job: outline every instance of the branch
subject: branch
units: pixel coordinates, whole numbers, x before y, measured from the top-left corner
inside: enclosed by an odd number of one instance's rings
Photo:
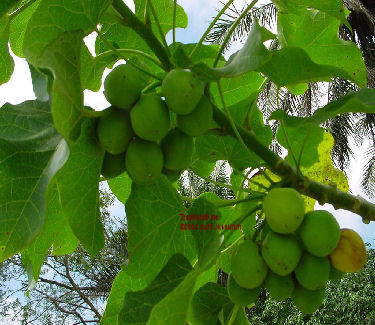
[[[238,131],[247,147],[266,162],[271,171],[278,175],[285,181],[294,185],[297,190],[301,193],[317,200],[322,205],[329,202],[336,209],[343,209],[361,215],[364,223],[375,221],[375,205],[359,196],[355,196],[341,191],[335,187],[327,185],[317,182],[297,173],[297,170],[279,156],[262,144],[253,131],[249,131],[240,126],[237,126]],[[219,125],[226,129],[229,134],[235,137],[235,132],[231,126],[229,119],[223,111],[214,105],[214,119]]]
[[[123,18],[119,21],[125,26],[131,28],[141,37],[154,52],[159,59],[163,65],[164,69],[168,71],[172,69],[172,65],[170,61],[166,50],[160,42],[148,27],[132,12],[122,0],[114,0],[112,4],[114,8]]]
[[[92,303],[87,297],[80,289],[73,279],[70,274],[69,267],[68,257],[66,256],[65,255],[64,261],[66,272],[67,277],[69,281],[72,285],[75,290],[83,300],[84,301],[85,301],[98,318],[99,320],[101,319],[101,315],[94,305]]]

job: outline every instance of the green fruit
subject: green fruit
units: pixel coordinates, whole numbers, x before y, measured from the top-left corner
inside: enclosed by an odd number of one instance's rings
[[[227,287],[228,295],[231,301],[235,304],[237,304],[243,306],[247,306],[255,302],[260,293],[261,289],[262,288],[258,287],[254,289],[247,289],[240,286],[236,283],[231,273],[230,273],[228,278]]]
[[[134,134],[131,125],[130,119],[128,113],[117,109],[111,108],[108,114],[101,117],[98,122],[97,133],[99,141],[103,148],[108,152],[114,155],[119,154],[125,152],[131,139],[133,138]]]
[[[133,139],[129,145],[126,155],[125,161],[126,169],[129,175],[134,182],[142,185],[151,184],[153,183],[160,177],[163,166],[163,154],[160,146],[155,143],[146,141],[139,139]]]
[[[268,291],[270,293],[271,297],[278,301],[283,301],[290,297],[293,291],[294,287],[294,282],[291,275],[283,276],[278,275],[270,271],[265,281],[265,287]]]
[[[117,154],[118,155],[113,155],[107,152],[106,151],[104,158],[102,166],[101,174],[105,177],[108,178],[112,178],[117,176],[121,174],[125,171],[125,153]]]
[[[171,70],[165,77],[162,83],[162,93],[165,97],[166,103],[170,110],[174,111],[177,114],[188,114],[192,112],[200,100],[203,94],[204,88],[202,82],[197,78],[193,74],[190,70],[188,70],[177,68],[178,69]]]
[[[332,281],[334,281],[342,279],[344,277],[345,273],[338,270],[333,266],[331,264],[330,274],[329,279]]]
[[[188,135],[193,136],[198,136],[205,133],[209,129],[212,118],[213,112],[212,105],[209,99],[205,96],[203,96],[197,105],[191,113],[184,115],[177,115],[177,124],[178,128]]]
[[[297,286],[294,290],[291,296],[292,300],[295,305],[302,313],[307,314],[312,314],[320,307],[323,302],[325,295],[325,286],[317,290],[307,290],[301,286]]]
[[[269,231],[262,244],[262,255],[269,268],[275,273],[279,275],[284,276],[289,274],[295,269],[299,262],[302,254],[302,250],[295,236],[293,235],[282,235]]]
[[[261,285],[267,275],[268,268],[260,254],[259,255],[258,247],[255,243],[250,240],[245,240],[242,244],[238,246],[236,250],[233,254],[231,260],[231,266],[232,274],[236,282],[242,287],[249,289],[253,289]]]
[[[163,150],[164,156],[164,165],[166,169],[173,170],[184,170],[188,168],[191,162],[192,157],[194,149],[194,143],[193,138],[185,134],[177,129],[171,129],[163,140],[161,145]]]
[[[317,210],[315,211],[311,211],[306,214],[303,222],[298,230],[298,233],[307,251],[312,254],[321,257],[328,256],[336,247],[340,239],[340,226],[332,214],[324,210]]]
[[[135,134],[142,139],[150,141],[159,142],[167,134],[170,124],[170,118],[168,110],[164,102],[161,97],[155,94],[148,94],[140,97],[139,101],[134,106],[130,113],[131,123]]]
[[[296,231],[303,221],[305,208],[304,202],[302,197],[295,189],[289,188],[274,188],[268,193],[263,202],[263,210],[265,214],[267,222],[272,230],[275,232],[283,234],[290,234]]]
[[[107,100],[113,105],[119,108],[129,110],[138,99],[140,97],[142,89],[147,85],[148,76],[129,64],[124,64],[116,67],[109,73],[104,82],[104,94]]]
[[[304,287],[309,290],[316,290],[324,286],[329,279],[330,273],[330,263],[328,258],[322,257],[317,257],[306,252],[302,257],[300,262],[294,271],[296,278],[300,284]]]

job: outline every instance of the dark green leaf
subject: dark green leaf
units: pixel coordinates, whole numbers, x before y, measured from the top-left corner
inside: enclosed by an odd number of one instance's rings
[[[3,17],[5,18],[0,18],[0,85],[9,81],[12,75],[14,68],[14,61],[9,52],[8,44],[9,32],[9,21],[7,17]]]
[[[99,179],[104,152],[96,140],[96,121],[88,118],[82,125],[82,132],[80,137],[76,143],[69,142],[70,155],[68,161],[60,171],[56,175],[55,180],[59,191],[63,215],[67,218],[74,233],[91,256],[95,255],[104,246],[104,237],[99,208]]]
[[[46,197],[46,191],[50,180],[61,166],[66,154],[56,148],[61,138],[54,128],[48,104],[37,101],[28,101],[16,106],[6,104],[0,110],[0,217],[0,261],[12,256],[28,245],[42,229],[45,219],[47,206]]]
[[[202,325],[216,325],[217,321],[218,315],[223,306],[224,305],[230,302],[225,287],[222,286],[215,283],[207,283],[196,292],[193,298],[192,305],[194,320],[193,324]]]
[[[2,0],[0,3],[0,18],[10,11],[16,4],[18,2],[20,2],[20,0]]]
[[[143,290],[134,292],[127,292],[124,300],[124,304],[119,316],[119,324],[130,325],[139,325],[143,324],[146,325],[149,317],[153,308],[175,288],[181,283],[190,271],[192,271],[192,268],[188,260],[184,256],[177,254],[172,256],[168,262],[153,281]]]
[[[226,66],[222,68],[215,68],[216,72],[221,76],[230,78],[235,77],[247,72],[257,70],[267,62],[271,59],[271,52],[263,45],[262,40],[262,35],[261,30],[259,24],[255,21],[253,24],[250,32],[246,42],[242,49],[235,55],[230,63]]]
[[[142,186],[132,183],[132,190],[126,205],[126,209],[129,233],[129,240],[128,249],[130,257],[130,263],[127,271],[133,276],[140,277],[144,277],[148,280],[152,280],[159,273],[161,269],[174,254],[180,253],[191,259],[195,254],[193,238],[190,231],[181,230],[180,226],[182,222],[180,214],[186,214],[186,211],[182,204],[182,200],[176,190],[167,179],[163,175],[156,184],[151,186]]]
[[[279,14],[278,18],[280,43],[284,47],[299,47],[304,50],[315,64],[322,65],[326,65],[338,68],[346,72],[346,79],[353,81],[361,87],[366,87],[367,83],[366,69],[360,49],[352,41],[344,41],[338,37],[338,31],[341,23],[333,17],[323,12],[319,12],[315,10],[305,10],[303,15],[285,14]],[[339,77],[345,78],[345,74]]]
[[[44,74],[38,70],[30,64],[29,63],[29,67],[31,75],[33,86],[34,93],[37,99],[42,101],[46,101],[49,99],[48,86],[48,79],[47,75]]]

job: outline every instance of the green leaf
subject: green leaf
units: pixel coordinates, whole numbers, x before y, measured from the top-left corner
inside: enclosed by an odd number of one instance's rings
[[[5,18],[0,18],[0,85],[9,81],[13,73],[14,67],[14,62],[9,52],[8,44],[9,32],[9,22],[8,18],[4,17]]]
[[[259,72],[249,72],[247,73],[235,78],[221,79],[220,82],[223,93],[224,100],[226,105],[229,106],[233,105],[249,97],[253,93],[257,92],[264,79]],[[223,107],[218,88],[217,84],[213,82],[210,86],[212,96],[215,102],[218,106]]]
[[[200,273],[198,271],[194,271],[189,273],[181,283],[170,293],[154,307],[152,311],[147,325],[168,325],[185,324],[187,320],[188,316],[188,312],[190,303],[192,299],[193,291],[196,281]]]
[[[82,36],[86,35],[95,30],[98,23],[102,15],[111,2],[110,0],[86,0],[76,1],[54,0],[41,0],[40,4],[29,21],[26,31],[23,48],[24,54],[28,61],[35,66],[39,66],[41,56],[46,47],[59,37],[60,35],[70,31],[76,31],[81,30]]]
[[[328,14],[337,19],[348,26],[349,25],[345,16],[345,12],[342,0],[329,0],[331,1],[323,0],[273,0],[274,4],[278,7],[279,12],[289,12],[293,13],[300,14],[306,13],[306,9],[312,8],[317,9]]]
[[[108,180],[108,184],[111,190],[118,200],[125,204],[131,192],[131,186],[132,182],[127,173],[125,172],[120,175],[114,178],[112,178]]]
[[[15,5],[18,2],[20,2],[20,0],[2,0],[0,3],[0,18],[10,11]]]
[[[215,69],[220,76],[230,78],[238,76],[247,72],[257,70],[268,61],[271,59],[271,52],[263,45],[262,40],[262,35],[261,30],[259,25],[256,20],[253,24],[246,42],[242,49],[236,53],[232,60],[227,66],[220,68]]]
[[[32,80],[34,93],[37,99],[41,101],[45,101],[49,100],[48,85],[48,79],[47,75],[44,74],[38,70],[30,64],[29,63],[29,67]]]
[[[178,254],[172,256],[168,262],[153,281],[143,290],[134,292],[127,292],[124,300],[124,304],[119,316],[119,324],[130,325],[146,324],[153,308],[175,288],[181,283],[190,271],[192,271],[192,268],[188,260],[182,255]]]
[[[80,54],[83,36],[81,31],[68,32],[60,35],[59,37],[46,47],[40,60],[39,67],[48,68],[53,69],[54,77],[52,99],[52,111],[55,127],[62,136],[69,140],[76,140],[79,135],[83,118],[82,112],[83,108],[83,92],[80,79]]]
[[[340,114],[343,114],[351,112],[354,113],[364,113],[375,114],[375,89],[365,89],[360,90],[357,92],[347,94],[319,109],[315,111],[313,115],[309,119],[312,123],[320,124]]]
[[[0,110],[0,230],[0,262],[22,250],[33,240],[42,229],[46,213],[46,192],[49,181],[60,167],[61,154],[56,148],[61,138],[54,128],[48,104],[37,101],[28,101],[16,106],[5,104]]]
[[[32,16],[40,4],[41,0],[36,0],[33,4],[22,10],[22,12],[17,13],[17,16],[13,17],[10,24],[9,41],[13,53],[19,57],[24,57],[23,50],[23,44],[27,26]]]
[[[151,280],[159,273],[161,269],[174,254],[179,253],[184,254],[190,261],[195,255],[193,237],[189,231],[184,231],[180,229],[181,219],[180,213],[187,213],[182,204],[182,200],[176,190],[167,179],[163,175],[156,184],[151,186],[142,186],[132,183],[132,190],[126,204],[126,209],[128,225],[129,237],[128,249],[131,262],[128,267],[128,271],[132,276],[141,277]]]
[[[71,228],[76,236],[91,256],[99,252],[104,244],[104,236],[99,207],[99,179],[104,152],[96,140],[96,121],[92,119],[87,119],[82,125],[82,132],[80,137],[76,143],[69,142],[70,154],[69,159],[62,169],[57,174],[55,179],[60,196],[63,215],[68,218]]]
[[[225,304],[230,303],[225,287],[215,283],[208,283],[199,289],[195,294],[192,301],[192,307],[194,319],[192,324],[201,325],[216,325],[219,312]]]
[[[52,181],[49,185],[47,191],[47,211],[44,225],[41,232],[28,246],[22,253],[23,258],[26,269],[28,269],[29,283],[36,282],[39,277],[39,273],[46,254],[51,246],[53,245],[53,254],[68,254],[73,252],[77,246],[78,242],[69,225],[68,219],[63,216],[61,212],[61,208],[56,183]],[[66,161],[69,155],[69,150],[66,143],[63,139],[58,146],[55,154],[60,156],[60,166],[62,166]]]
[[[118,316],[122,308],[124,302],[125,294],[131,291],[136,291],[146,287],[147,283],[144,278],[135,278],[128,274],[126,269],[122,269],[117,275],[112,285],[110,294],[107,301],[105,311],[101,320],[99,324],[106,325],[119,325]]]
[[[173,28],[173,0],[159,0],[157,1],[153,1],[152,4],[154,8],[164,36]],[[179,5],[177,5],[176,12],[176,27],[186,28],[188,23],[188,18],[183,8]],[[148,0],[135,0],[136,14],[143,22],[145,17],[145,7]],[[159,37],[160,35],[156,27],[155,20],[152,14],[150,9],[148,8],[149,12],[149,16],[151,19],[151,24],[152,30],[155,35]]]
[[[300,48],[287,46],[279,50],[272,51],[273,56],[271,60],[261,67],[259,70],[266,75],[279,87],[311,82],[326,81],[330,81],[332,77],[340,77],[344,79],[350,79],[350,75],[343,69],[334,66],[315,64],[306,52],[306,51]]]
[[[223,240],[216,228],[216,226],[221,220],[221,215],[217,207],[206,199],[204,194],[194,201],[194,202],[188,211],[188,215],[199,216],[201,215],[205,217],[202,219],[187,221],[187,223],[196,224],[198,229],[192,231],[193,235],[194,236],[198,254],[198,263],[203,270],[216,256]]]
[[[361,87],[366,87],[367,84],[366,69],[360,49],[352,42],[339,39],[338,32],[341,22],[326,13],[313,10],[306,10],[302,15],[286,14],[280,13],[278,16],[278,26],[280,43],[284,47],[299,47],[306,51],[306,52],[314,63],[320,65],[326,65],[338,68],[346,72],[346,78],[344,75],[340,76],[354,82]]]
[[[293,158],[293,153],[295,159],[303,166],[307,167],[313,165],[319,158],[317,150],[318,146],[323,139],[324,131],[322,128],[315,124],[306,122],[306,119],[287,115],[283,110],[277,110],[271,115],[270,119],[275,119],[280,120],[281,123],[276,136],[280,144],[288,150],[288,155],[285,160],[295,165],[295,161]]]

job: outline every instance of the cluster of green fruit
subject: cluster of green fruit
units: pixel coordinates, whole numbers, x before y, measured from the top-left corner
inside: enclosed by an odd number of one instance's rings
[[[128,174],[135,183],[145,185],[154,183],[162,173],[173,179],[177,179],[181,172],[189,167],[194,150],[194,137],[205,133],[208,129],[212,119],[212,106],[210,100],[204,94],[204,85],[190,70],[180,69],[175,69],[168,72],[163,80],[161,88],[161,95],[155,92],[149,93],[142,93],[149,83],[148,76],[128,63],[115,67],[105,79],[104,85],[106,98],[112,105],[98,121],[97,130],[98,141],[106,151],[102,167],[102,175],[107,178],[116,177],[126,170]]]
[[[311,211],[305,214],[304,200],[297,191],[291,188],[274,188],[268,193],[263,202],[263,207],[266,223],[256,241],[246,240],[237,247],[231,258],[231,274],[229,275],[227,287],[229,296],[234,303],[245,306],[253,303],[259,294],[262,284],[274,299],[282,301],[290,297],[297,308],[305,314],[312,314],[322,303],[325,296],[325,285],[327,281],[339,279],[347,272],[354,272],[359,270],[365,265],[367,258],[366,248],[360,236],[352,230],[348,229],[341,230],[335,218],[329,212],[322,210]]]

